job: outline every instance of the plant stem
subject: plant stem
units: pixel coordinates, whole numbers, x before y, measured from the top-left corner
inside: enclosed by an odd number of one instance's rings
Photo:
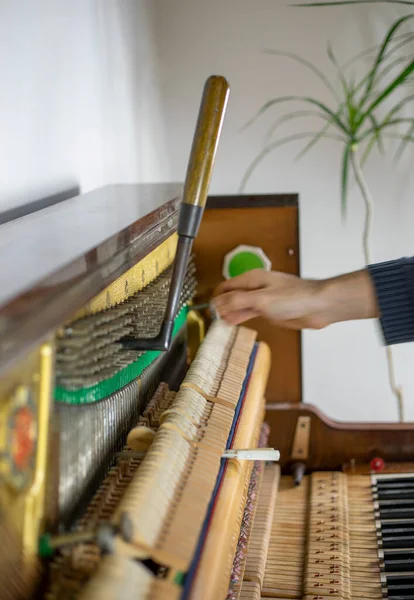
[[[365,219],[363,237],[363,247],[365,264],[368,265],[372,263],[371,250],[370,245],[372,229],[373,215],[374,209],[373,200],[364,177],[357,153],[356,149],[351,148],[350,158],[356,180],[365,204]]]
[[[373,200],[366,182],[363,173],[357,153],[357,148],[352,148],[350,154],[350,158],[356,180],[365,204],[365,220],[363,236],[363,243],[364,257],[366,266],[372,263],[370,243],[371,239],[373,215],[374,209]],[[396,383],[393,351],[391,347],[387,347],[386,352],[388,371],[388,377],[390,388],[397,401],[397,405],[398,417],[400,422],[404,422],[404,411],[403,390],[401,386]]]

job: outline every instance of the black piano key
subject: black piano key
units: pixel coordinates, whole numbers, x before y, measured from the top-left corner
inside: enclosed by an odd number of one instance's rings
[[[393,518],[397,519],[414,518],[414,507],[410,508],[390,508],[382,509],[380,508],[379,512],[379,516],[380,520],[384,518],[385,519],[389,519]]]
[[[414,586],[412,585],[398,584],[392,584],[388,585],[387,583],[387,588],[388,598],[392,597],[396,595],[402,596],[404,598],[411,596],[409,595],[414,595]]]
[[[379,523],[381,531],[386,532],[394,530],[402,531],[407,532],[411,531],[414,532],[414,523],[410,523],[406,520],[400,519],[402,520],[385,520]]]
[[[399,559],[401,558],[414,559],[414,548],[410,548],[404,549],[396,548],[394,549],[390,549],[384,550],[383,555],[384,553],[384,558],[386,557]]]
[[[373,489],[373,498],[376,505],[375,513],[378,523],[378,535],[379,545],[382,549],[383,557],[382,564],[386,582],[387,592],[389,600],[414,600],[414,478],[408,478],[387,479],[378,481]]]
[[[377,502],[380,507],[410,507],[414,506],[414,495],[413,498],[393,499],[379,499]]]
[[[414,479],[411,477],[403,477],[400,479],[385,479],[376,481],[373,487],[378,490],[386,490],[391,488],[395,489],[407,487],[411,487],[414,488]]]
[[[386,498],[393,494],[405,494],[410,496],[414,496],[414,486],[408,486],[410,487],[404,486],[406,487],[396,488],[392,487],[384,489],[376,489],[372,490],[373,497],[381,497]]]
[[[385,537],[396,537],[400,536],[405,537],[414,537],[414,531],[411,529],[406,529],[399,527],[391,527],[386,528],[382,528],[378,533],[377,531],[378,539],[381,540]]]
[[[414,546],[414,536],[409,536],[405,537],[401,536],[382,536],[381,541],[384,549],[384,553],[388,548],[410,548]]]
[[[384,565],[385,573],[399,571],[403,571],[409,569],[414,569],[414,558],[410,559],[404,558],[400,558],[396,559],[394,558],[392,559],[384,559]]]
[[[393,525],[395,524],[399,526],[400,524],[403,528],[407,525],[414,525],[414,519],[381,519],[381,522],[378,521],[382,528],[385,525]]]
[[[390,537],[399,537],[397,536],[406,537],[414,537],[414,533],[412,528],[404,528],[402,523],[398,525],[391,527],[389,523],[386,527],[381,528],[380,535],[381,538]]]
[[[374,492],[373,496],[374,500],[387,499],[414,498],[414,488],[408,488],[404,489],[392,489]]]
[[[394,585],[403,585],[407,587],[411,587],[414,591],[414,571],[399,571],[397,572],[391,572],[386,575],[387,587]]]
[[[389,599],[396,596],[401,597],[405,600],[411,596],[414,596],[414,586],[410,585],[409,586],[397,584],[398,585],[387,585],[388,600]]]

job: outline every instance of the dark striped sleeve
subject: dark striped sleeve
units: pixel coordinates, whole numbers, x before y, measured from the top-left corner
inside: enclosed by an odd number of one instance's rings
[[[380,320],[385,342],[388,345],[414,341],[414,257],[370,265],[368,269],[375,287],[381,315]]]

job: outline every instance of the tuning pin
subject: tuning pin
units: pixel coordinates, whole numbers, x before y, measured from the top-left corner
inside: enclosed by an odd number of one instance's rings
[[[306,465],[303,463],[299,462],[292,464],[292,474],[293,482],[295,486],[299,486],[301,483],[303,478],[306,471]]]
[[[189,306],[189,310],[199,311],[203,311],[205,310],[209,311],[211,319],[216,321],[219,317],[219,315],[212,302],[209,303],[199,304]]]

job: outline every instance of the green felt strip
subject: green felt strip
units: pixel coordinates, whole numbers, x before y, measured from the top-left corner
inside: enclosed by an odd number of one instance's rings
[[[132,363],[113,376],[94,385],[89,387],[71,390],[61,387],[56,387],[54,397],[56,402],[60,402],[75,405],[93,403],[109,396],[122,388],[141,375],[145,368],[151,365],[154,361],[162,353],[159,351],[148,351],[140,356]],[[174,326],[173,337],[185,325],[187,316],[188,308],[184,307],[177,316],[175,322]]]

